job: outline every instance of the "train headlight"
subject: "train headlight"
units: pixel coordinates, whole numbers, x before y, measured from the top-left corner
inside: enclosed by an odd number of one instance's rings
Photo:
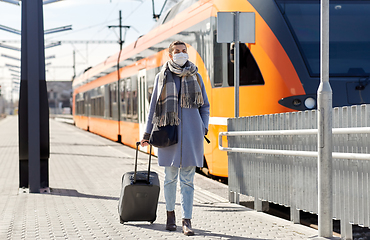
[[[306,107],[306,108],[311,109],[313,109],[315,107],[316,103],[315,99],[314,99],[310,97],[306,99],[305,99],[304,103]]]
[[[307,94],[305,95],[295,95],[283,98],[279,100],[279,104],[283,106],[294,110],[301,111],[316,109],[314,108],[317,106],[316,95],[312,94]]]

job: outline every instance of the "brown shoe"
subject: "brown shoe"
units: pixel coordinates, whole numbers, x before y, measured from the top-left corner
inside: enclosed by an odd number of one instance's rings
[[[194,230],[193,232],[191,225],[191,220],[189,219],[182,219],[182,228],[184,235],[191,236],[195,235],[194,234]]]
[[[173,211],[167,211],[167,215],[166,230],[172,231],[176,231],[176,227],[175,212]]]

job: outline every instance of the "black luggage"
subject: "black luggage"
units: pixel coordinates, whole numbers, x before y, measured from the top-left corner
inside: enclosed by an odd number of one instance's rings
[[[150,171],[152,146],[150,144],[150,151],[149,158],[148,171],[137,171],[138,146],[140,145],[140,142],[136,142],[135,171],[125,173],[122,178],[122,187],[119,202],[118,208],[120,219],[120,223],[131,221],[148,221],[152,224],[156,219],[156,214],[157,208],[160,189],[159,179],[157,173]]]

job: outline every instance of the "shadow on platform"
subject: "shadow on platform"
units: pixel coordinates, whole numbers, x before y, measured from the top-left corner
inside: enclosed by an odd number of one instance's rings
[[[231,235],[230,235],[219,233],[212,232],[210,231],[193,228],[194,232],[195,232],[195,236],[203,236],[207,239],[225,239],[246,240],[255,239],[257,238],[238,237]],[[124,225],[134,226],[135,227],[149,229],[164,232],[170,232],[167,230],[165,230],[166,224],[156,223],[151,224],[149,223],[146,224],[142,222],[127,222],[129,223],[124,223]],[[176,232],[180,233],[183,231],[182,230],[181,226],[177,226],[177,228]],[[193,224],[197,220],[192,220]]]
[[[76,156],[91,157],[104,158],[121,159],[132,159],[133,161],[133,163],[123,163],[123,165],[133,165],[134,163],[134,158],[132,157],[123,157],[119,156],[101,155],[93,154],[79,153],[75,153],[57,152],[50,152],[50,155],[54,155],[52,154],[59,155],[67,155]],[[142,158],[138,158],[138,160],[146,160],[148,159]],[[143,163],[138,163],[138,165],[143,165]]]
[[[118,201],[119,199],[119,197],[101,196],[97,195],[93,195],[80,193],[76,190],[72,189],[66,189],[54,188],[50,188],[50,191],[51,195],[67,196],[69,197],[88,198],[98,199],[109,200],[113,200]]]
[[[233,206],[219,206],[215,205],[212,203],[204,203],[202,204],[194,204],[194,207],[204,208],[208,208],[210,209],[205,209],[205,211],[214,212],[240,212],[251,211],[255,211],[255,210],[245,207],[237,205]]]
[[[59,146],[82,146],[87,147],[85,146],[90,147],[106,147],[108,146],[113,147],[122,146],[117,143],[118,144],[100,144],[84,143],[75,143],[59,142],[54,142],[53,140],[52,145]]]

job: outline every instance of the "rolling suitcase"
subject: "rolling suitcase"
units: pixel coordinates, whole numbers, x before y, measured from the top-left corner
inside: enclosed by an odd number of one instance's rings
[[[120,223],[131,221],[148,221],[152,224],[156,219],[156,214],[157,208],[160,189],[159,179],[157,173],[150,171],[152,146],[150,144],[150,151],[149,158],[148,171],[137,171],[138,146],[140,145],[140,142],[136,142],[135,171],[125,173],[122,178],[122,185],[118,208],[120,219]]]

